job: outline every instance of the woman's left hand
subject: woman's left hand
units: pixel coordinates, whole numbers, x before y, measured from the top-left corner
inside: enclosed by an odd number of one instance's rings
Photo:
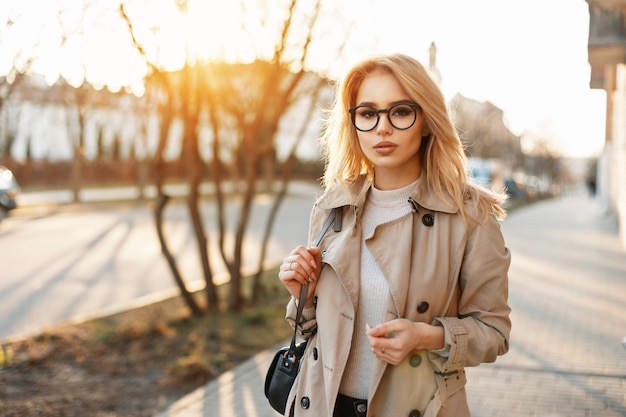
[[[398,365],[407,355],[415,350],[435,350],[443,348],[444,344],[444,331],[442,326],[436,326],[421,322],[415,322],[405,319],[397,319],[372,327],[368,324],[366,330],[367,335],[374,354],[377,358],[393,365]]]

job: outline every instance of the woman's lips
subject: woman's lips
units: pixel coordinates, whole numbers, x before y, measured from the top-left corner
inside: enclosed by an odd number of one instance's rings
[[[388,154],[394,151],[397,147],[397,145],[391,142],[390,142],[384,141],[386,142],[381,142],[375,145],[374,148],[375,151],[381,154]]]

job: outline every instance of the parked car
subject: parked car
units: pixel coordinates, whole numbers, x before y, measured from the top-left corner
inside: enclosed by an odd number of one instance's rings
[[[524,189],[518,185],[518,183],[514,179],[510,178],[504,181],[505,187],[507,193],[511,199],[520,200],[526,200],[527,195]]]
[[[19,186],[11,170],[3,166],[0,166],[0,221],[7,217],[10,211],[17,207],[17,201],[16,199],[20,191]]]

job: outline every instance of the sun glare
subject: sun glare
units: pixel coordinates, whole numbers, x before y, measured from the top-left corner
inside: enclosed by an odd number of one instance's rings
[[[190,42],[194,50],[204,59],[222,59],[226,61],[241,60],[249,60],[253,52],[250,39],[242,27],[242,12],[240,2],[209,2],[196,0],[190,3],[189,18]]]
[[[200,0],[189,0],[186,11],[178,9],[169,2],[162,2],[155,12],[155,19],[159,22],[159,29],[155,36],[155,43],[159,45],[159,59],[163,66],[168,69],[180,68],[184,64],[185,59],[205,61],[249,62],[255,59],[258,54],[257,42],[255,40],[255,33],[250,33],[254,27],[244,28],[244,16],[252,15],[257,7],[256,2],[249,2],[245,4],[246,10],[242,10],[243,5],[239,2],[223,2]]]

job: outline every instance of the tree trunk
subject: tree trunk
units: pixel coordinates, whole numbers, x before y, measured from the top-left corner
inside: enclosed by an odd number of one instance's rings
[[[155,222],[157,233],[161,247],[161,251],[167,261],[176,283],[181,291],[181,295],[194,316],[198,317],[203,315],[202,311],[191,294],[186,288],[185,283],[178,269],[175,258],[172,254],[167,244],[163,230],[162,218],[164,209],[170,198],[166,195],[160,193],[158,197],[154,212],[155,216]]]
[[[157,191],[157,197],[156,206],[154,211],[155,225],[161,248],[161,251],[167,262],[176,283],[185,302],[194,316],[201,316],[202,312],[192,295],[188,291],[179,270],[174,256],[169,249],[163,228],[163,213],[169,197],[165,195],[163,189],[165,169],[165,165],[163,155],[167,142],[170,124],[173,117],[172,112],[172,104],[171,100],[167,100],[165,107],[161,109],[161,121],[158,145],[154,159],[155,172],[154,172]],[[165,90],[171,98],[171,89],[167,88],[168,84],[166,84]]]
[[[258,266],[254,277],[252,295],[252,301],[259,299],[262,294],[263,290],[261,279],[263,271],[263,265],[266,254],[270,236],[279,209],[287,193],[288,188],[293,176],[297,161],[296,151],[305,134],[307,127],[307,122],[313,114],[315,109],[315,104],[319,97],[323,83],[320,79],[313,94],[305,117],[283,167],[283,175],[280,189],[276,195],[267,221],[262,240]]]
[[[207,301],[207,309],[215,311],[219,308],[217,292],[213,282],[213,275],[208,254],[207,239],[199,207],[199,189],[201,181],[201,161],[197,135],[200,104],[199,106],[198,71],[197,64],[192,67],[187,66],[185,70],[185,88],[187,100],[183,100],[184,134],[183,143],[188,175],[188,181],[190,192],[188,200],[188,204],[200,257],[206,287]]]

